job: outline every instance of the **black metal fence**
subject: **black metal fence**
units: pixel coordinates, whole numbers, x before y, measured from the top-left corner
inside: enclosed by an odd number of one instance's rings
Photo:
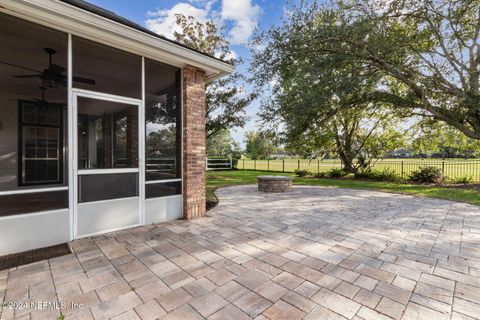
[[[432,166],[441,169],[444,175],[449,180],[456,180],[462,178],[470,178],[472,182],[480,182],[480,160],[467,160],[457,159],[453,160],[411,159],[393,159],[391,160],[379,160],[372,162],[371,169],[382,170],[388,169],[395,172],[400,178],[408,178],[411,172],[425,166]],[[256,170],[280,172],[293,172],[298,169],[308,170],[312,172],[322,172],[331,170],[333,168],[343,168],[341,160],[294,159],[276,160],[249,160],[243,159],[238,161],[236,168],[246,170]]]

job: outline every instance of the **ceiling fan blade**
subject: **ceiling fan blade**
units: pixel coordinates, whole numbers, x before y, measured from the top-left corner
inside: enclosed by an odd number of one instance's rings
[[[41,77],[41,74],[37,74],[35,75],[15,75],[12,77],[17,78],[28,78]]]
[[[73,77],[73,81],[78,82],[84,83],[92,85],[95,85],[95,80],[81,77]]]
[[[41,73],[41,71],[37,70],[27,67],[11,63],[4,61],[0,61],[0,65],[1,64],[5,65],[22,69],[34,72]]]

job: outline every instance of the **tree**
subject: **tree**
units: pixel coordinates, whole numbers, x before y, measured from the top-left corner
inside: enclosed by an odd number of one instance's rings
[[[368,0],[332,0],[326,6],[315,4],[290,10],[288,21],[256,37],[255,41],[262,44],[266,49],[256,53],[252,70],[256,73],[257,83],[264,84],[272,79],[282,79],[282,75],[316,66],[318,70],[309,77],[310,82],[292,83],[300,93],[322,79],[322,74],[330,69],[337,70],[350,63],[364,73],[375,74],[379,79],[379,84],[371,90],[365,90],[363,95],[356,96],[365,102],[389,104],[403,113],[416,115],[444,122],[454,127],[472,139],[480,139],[480,0],[392,0],[388,1]],[[342,104],[341,108],[351,108],[350,104]],[[336,113],[333,105],[330,113]]]
[[[206,89],[206,131],[207,139],[214,136],[223,129],[230,129],[234,127],[241,127],[245,124],[246,118],[245,109],[257,95],[253,93],[248,93],[244,90],[243,83],[245,79],[240,73],[236,72],[231,75],[212,82],[207,84]],[[187,17],[181,14],[176,14],[176,24],[181,27],[181,32],[174,32],[175,39],[189,47],[219,58],[236,65],[242,61],[231,57],[231,52],[229,48],[229,43],[222,34],[223,29],[219,29],[213,21],[209,21],[205,23],[201,23],[191,16]]]
[[[254,80],[259,89],[266,86],[270,87],[271,96],[263,102],[261,116],[265,123],[270,125],[272,131],[282,128],[280,135],[290,150],[295,150],[297,154],[304,154],[309,151],[311,154],[334,153],[343,161],[345,171],[352,172],[368,167],[373,159],[382,156],[384,152],[402,145],[401,135],[395,126],[399,114],[390,104],[380,101],[369,101],[364,98],[375,92],[382,83],[382,77],[376,72],[364,69],[361,64],[347,60],[339,61],[338,57],[329,55],[317,55],[303,56],[297,55],[297,46],[285,46],[285,41],[293,41],[294,33],[284,33],[276,29],[260,36],[256,40],[267,41],[268,50],[254,53],[252,68],[254,72]],[[273,87],[269,79],[276,79]]]
[[[404,134],[393,125],[394,122],[387,112],[380,114],[378,109],[371,112],[364,110],[352,109],[347,111],[341,111],[327,120],[312,126],[305,127],[304,132],[300,135],[291,136],[285,135],[288,149],[295,150],[297,154],[302,154],[300,150],[312,150],[312,155],[325,154],[336,155],[341,159],[345,171],[355,173],[370,166],[374,160],[382,157],[388,151],[405,146]]]
[[[210,137],[207,141],[207,156],[217,156],[239,158],[241,153],[239,145],[235,142],[231,136],[230,131],[226,130],[227,129],[222,129],[214,135]]]
[[[176,145],[176,130],[175,126],[168,126],[170,127],[156,131],[150,132],[146,138],[146,142],[145,143],[147,158],[159,158],[164,159],[175,156],[177,146]]]
[[[246,146],[246,152],[249,157],[254,160],[260,159],[264,159],[269,158],[270,154],[274,151],[275,147],[272,137],[268,134],[264,132],[251,131],[246,133],[246,140],[245,138]]]
[[[450,126],[438,122],[434,122],[423,120],[415,124],[410,137],[410,147],[414,153],[421,154],[441,153],[446,157],[461,156],[473,158],[480,154],[480,141],[468,137],[458,130]]]

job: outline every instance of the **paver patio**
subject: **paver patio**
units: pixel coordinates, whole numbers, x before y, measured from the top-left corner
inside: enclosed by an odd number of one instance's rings
[[[295,187],[292,193],[272,194],[259,193],[254,186],[238,186],[218,189],[220,204],[205,217],[190,221],[180,221],[135,228],[72,242],[74,254],[0,272],[0,302],[65,302],[67,308],[62,311],[66,319],[272,319],[319,319],[426,319],[453,319],[457,320],[480,319],[480,207],[459,203],[368,191],[314,187]],[[0,319],[56,319],[61,315],[59,309],[31,310],[36,304],[22,309],[2,308]]]

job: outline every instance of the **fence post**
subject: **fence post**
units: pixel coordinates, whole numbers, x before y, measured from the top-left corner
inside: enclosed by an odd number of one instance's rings
[[[297,165],[299,171],[300,169],[300,159],[298,159],[298,167]]]
[[[269,166],[269,159],[267,159],[267,171],[270,171]]]
[[[233,170],[233,163],[231,155],[230,158],[230,170]]]
[[[404,162],[402,159],[401,164],[401,176],[403,180],[404,177]]]
[[[317,172],[320,172],[320,159],[317,159]]]
[[[285,159],[282,159],[282,172],[285,172]]]
[[[256,170],[256,159],[254,159],[254,170]]]
[[[245,170],[245,158],[243,158],[243,170]]]
[[[443,159],[442,164],[442,175],[445,175],[445,162]]]

